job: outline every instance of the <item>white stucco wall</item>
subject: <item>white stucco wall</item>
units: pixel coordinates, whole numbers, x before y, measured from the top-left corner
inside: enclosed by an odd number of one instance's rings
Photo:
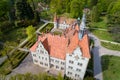
[[[55,68],[53,69],[64,71],[65,69],[65,63],[66,65],[65,60],[60,59],[52,57],[50,57],[50,62],[51,68]],[[52,67],[52,65],[53,65],[53,66]]]
[[[89,59],[85,58],[82,57],[82,53],[79,47],[75,49],[75,50],[71,55],[69,54],[66,55],[66,74],[67,76],[78,80],[83,79],[86,71],[86,69]],[[70,63],[70,61],[73,61],[73,63]],[[80,75],[78,77],[74,75]],[[78,65],[78,64],[82,64],[83,65]],[[70,71],[70,75],[69,73]],[[70,68],[71,67],[73,68]],[[78,71],[79,70],[81,71]]]
[[[40,42],[36,50],[36,52],[32,52],[33,61],[34,63],[43,67],[50,68],[50,64],[49,63],[50,59],[48,58],[50,58],[48,53],[45,49],[41,43],[42,42]],[[35,57],[35,55],[36,55],[36,56]]]

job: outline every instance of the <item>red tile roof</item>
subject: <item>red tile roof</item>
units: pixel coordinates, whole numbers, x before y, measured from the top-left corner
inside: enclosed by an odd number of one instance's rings
[[[62,23],[62,25],[65,21],[65,23],[70,25],[74,24],[74,22],[78,21],[75,19],[73,19],[61,16],[62,17],[57,17],[56,13],[54,16],[54,22],[56,22],[56,20],[59,24]]]
[[[72,54],[73,51],[79,46],[82,51],[82,53],[83,57],[90,58],[90,54],[89,45],[88,38],[87,34],[84,35],[82,40],[79,40],[78,37],[78,27],[76,24],[76,27],[72,29],[73,28],[69,28],[64,32],[66,33],[62,36],[57,35],[53,35],[49,33],[43,35],[38,37],[38,41],[29,49],[34,52],[36,49],[39,41],[41,41],[44,46],[44,47],[48,52],[50,55],[51,56],[57,58],[62,59],[64,60],[66,56],[67,53]]]

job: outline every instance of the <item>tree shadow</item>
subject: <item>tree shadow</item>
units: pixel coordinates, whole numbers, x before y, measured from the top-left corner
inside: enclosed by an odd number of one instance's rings
[[[99,50],[101,48],[98,46],[96,46],[94,47],[92,53],[93,51],[93,55],[94,59],[93,57],[94,63],[94,76],[95,76],[108,69],[109,62],[109,58],[103,59],[101,58]]]
[[[104,71],[108,69],[109,63],[110,59],[109,61],[109,57],[105,56],[102,56],[101,59],[102,71]]]

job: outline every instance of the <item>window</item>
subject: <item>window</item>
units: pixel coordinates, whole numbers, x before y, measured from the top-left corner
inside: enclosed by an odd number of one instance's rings
[[[47,54],[47,52],[44,53]]]
[[[54,62],[54,59],[51,59],[52,62]]]
[[[43,62],[40,62],[41,65],[43,65]]]
[[[41,58],[44,59],[44,57]]]
[[[73,75],[71,74],[73,73],[68,71],[68,75]]]
[[[43,50],[39,50],[41,51],[39,52],[43,54],[45,52]]]
[[[45,62],[45,66],[48,66],[47,62],[46,64]]]
[[[70,41],[67,43],[70,44]],[[73,55],[68,55],[71,56]]]
[[[84,60],[86,59],[82,57],[82,60]]]
[[[54,62],[59,63],[59,61],[57,60]]]
[[[62,65],[64,65],[64,62],[61,62]]]
[[[62,68],[61,66],[61,70],[64,70],[63,66]]]
[[[80,69],[76,69],[76,71],[80,72],[82,70]]]
[[[38,60],[34,59],[34,62],[38,62]]]
[[[36,54],[33,54],[34,57],[36,57]]]
[[[73,67],[69,66],[68,67],[69,69],[73,69]]]
[[[82,66],[82,63],[78,63],[78,66]]]
[[[39,58],[40,60],[40,55]]]
[[[70,60],[69,59],[69,63],[73,64],[74,62]]]
[[[56,66],[56,70],[57,69],[60,67]]]
[[[44,59],[47,60],[47,58]]]
[[[77,74],[75,74],[75,77],[79,77],[79,75]]]

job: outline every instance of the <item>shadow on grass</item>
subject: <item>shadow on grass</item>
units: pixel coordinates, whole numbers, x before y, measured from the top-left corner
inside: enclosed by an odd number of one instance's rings
[[[104,71],[108,69],[109,63],[109,57],[105,56],[102,56],[101,58],[102,70]]]

